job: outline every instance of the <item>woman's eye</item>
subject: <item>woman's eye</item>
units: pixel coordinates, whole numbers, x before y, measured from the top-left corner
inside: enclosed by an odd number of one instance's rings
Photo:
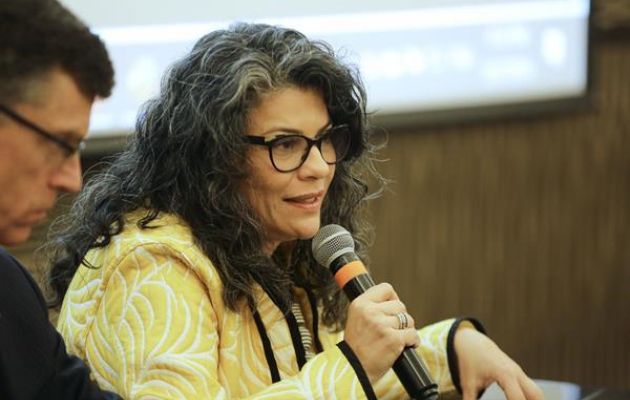
[[[278,150],[287,151],[294,150],[299,148],[302,141],[299,137],[288,137],[282,139],[275,142],[273,147]]]

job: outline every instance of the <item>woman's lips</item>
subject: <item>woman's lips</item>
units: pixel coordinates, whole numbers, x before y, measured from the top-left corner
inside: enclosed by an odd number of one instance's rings
[[[294,197],[284,199],[285,201],[290,203],[301,208],[308,209],[319,209],[323,195],[323,190],[322,192],[312,193]]]

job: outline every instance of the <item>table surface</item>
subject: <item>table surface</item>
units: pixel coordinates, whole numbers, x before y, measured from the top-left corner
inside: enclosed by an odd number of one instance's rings
[[[583,388],[578,385],[573,383],[542,380],[536,380],[536,382],[543,391],[545,400],[630,400],[630,391],[608,389],[606,388]],[[495,383],[489,387],[481,398],[481,400],[504,400],[505,396],[500,388]]]

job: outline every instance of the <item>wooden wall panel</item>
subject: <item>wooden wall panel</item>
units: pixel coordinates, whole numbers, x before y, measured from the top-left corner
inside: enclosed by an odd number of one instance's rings
[[[630,388],[630,43],[609,41],[595,46],[592,107],[582,112],[551,116],[534,116],[526,120],[495,121],[444,128],[391,132],[381,171],[395,181],[390,192],[370,206],[377,233],[372,255],[372,268],[378,279],[392,282],[418,321],[427,322],[457,315],[475,315],[484,322],[491,336],[534,377],[572,381],[584,384]]]

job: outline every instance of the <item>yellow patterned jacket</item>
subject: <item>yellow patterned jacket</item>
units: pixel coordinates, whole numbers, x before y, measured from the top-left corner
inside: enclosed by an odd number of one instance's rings
[[[140,229],[135,225],[137,213],[130,216],[123,232],[115,236],[106,248],[90,250],[86,258],[97,270],[81,266],[74,277],[64,301],[58,327],[66,341],[69,351],[86,360],[95,379],[101,387],[114,391],[127,399],[161,398],[166,399],[363,399],[372,397],[371,390],[381,399],[406,399],[404,390],[391,370],[370,389],[362,369],[347,347],[337,345],[343,338],[343,333],[333,333],[326,326],[314,324],[312,308],[305,294],[296,291],[307,325],[312,332],[316,325],[316,335],[322,349],[300,369],[290,328],[284,315],[260,287],[255,288],[260,327],[248,307],[238,312],[230,311],[223,302],[221,280],[213,264],[195,244],[189,227],[174,215],[163,215],[151,223],[154,229]],[[447,342],[459,321],[449,320],[422,328],[420,352],[442,392],[455,389],[448,364],[454,364],[451,343],[447,354]],[[270,371],[271,365],[264,344],[265,339],[281,380],[274,383]]]

